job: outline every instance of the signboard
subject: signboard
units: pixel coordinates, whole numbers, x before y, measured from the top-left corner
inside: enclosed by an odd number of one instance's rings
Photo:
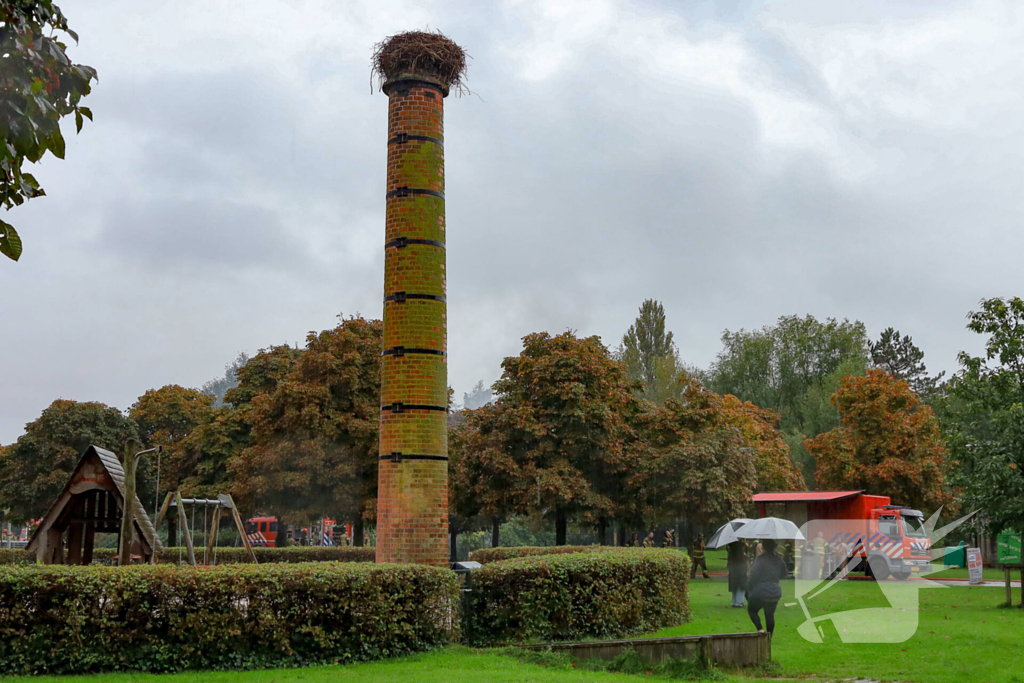
[[[997,563],[1007,565],[1017,565],[1021,564],[1021,535],[1017,532],[1009,532],[997,535]]]
[[[981,550],[978,548],[967,548],[966,553],[970,580],[970,584],[975,585],[980,585],[983,580],[983,567]]]

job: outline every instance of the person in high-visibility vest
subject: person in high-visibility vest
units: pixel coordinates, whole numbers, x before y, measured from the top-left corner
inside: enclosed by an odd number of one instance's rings
[[[689,554],[691,561],[691,578],[695,578],[697,567],[700,566],[702,570],[702,574],[705,579],[710,579],[707,569],[705,557],[705,544],[703,534],[699,533],[697,537],[691,544],[689,550]]]

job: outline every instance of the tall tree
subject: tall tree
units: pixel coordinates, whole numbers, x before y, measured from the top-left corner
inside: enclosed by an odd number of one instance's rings
[[[842,377],[863,373],[869,361],[869,344],[864,325],[858,321],[828,319],[821,321],[809,316],[781,316],[775,325],[752,331],[724,332],[722,337],[723,347],[710,372],[710,388],[721,394],[731,394],[742,400],[779,413],[781,430],[786,434],[791,448],[791,457],[802,469],[809,484],[814,481],[814,463],[802,446],[805,437],[814,437],[838,424],[838,416],[828,399]]]
[[[492,389],[484,386],[483,380],[479,380],[470,393],[464,393],[463,407],[467,410],[471,410],[482,407],[490,402],[493,398]]]
[[[92,119],[91,111],[78,103],[91,92],[91,82],[97,78],[94,68],[71,62],[66,53],[67,45],[55,35],[59,30],[78,42],[78,35],[69,28],[65,16],[51,0],[0,0],[0,53],[3,57],[0,88],[0,203],[8,210],[45,193],[33,176],[22,169],[25,160],[36,163],[48,152],[58,159],[64,159],[65,143],[59,124],[64,116],[74,114],[77,132],[82,129],[83,117]],[[22,252],[22,241],[12,225],[0,219],[0,253],[17,262]]]
[[[646,299],[640,307],[637,318],[624,335],[617,353],[619,360],[625,364],[630,380],[643,382],[643,397],[659,405],[670,398],[678,397],[680,364],[671,331],[666,331],[666,317],[663,305],[655,299]]]
[[[194,389],[189,389],[176,385],[167,385],[162,388],[148,391],[130,408],[129,415],[136,425],[144,448],[163,446],[163,451],[160,461],[160,491],[176,491],[184,479],[192,474],[197,466],[198,452],[187,447],[186,440],[199,426],[211,420],[213,416],[213,398]]]
[[[819,483],[824,487],[844,490],[865,489],[875,494],[890,496],[895,503],[932,510],[942,505],[956,505],[946,479],[950,464],[935,415],[930,407],[920,403],[905,381],[896,379],[883,371],[872,368],[865,377],[850,377],[843,380],[832,398],[842,420],[840,426],[805,442],[806,449],[817,458]]]
[[[639,409],[640,400],[634,394],[636,387],[628,378],[622,365],[613,359],[598,337],[578,338],[571,331],[556,336],[540,333],[526,335],[522,354],[504,359],[502,377],[496,382],[497,402],[504,419],[502,450],[519,463],[524,476],[532,479],[538,507],[555,522],[557,543],[565,544],[568,519],[574,518],[605,526],[615,513],[614,493],[628,473],[627,443],[632,437],[630,415]]]
[[[912,338],[908,335],[901,336],[899,331],[891,327],[882,332],[878,341],[870,344],[871,356],[873,365],[898,379],[906,380],[912,391],[923,397],[932,394],[945,372],[935,377],[930,377],[923,361],[924,352],[914,344]]]
[[[79,402],[60,399],[55,401],[34,421],[26,425],[25,433],[12,445],[7,447],[3,466],[0,470],[0,508],[8,508],[12,518],[19,522],[39,518],[60,493],[70,476],[82,452],[90,445],[96,445],[122,455],[123,444],[129,439],[137,439],[137,426],[117,409],[96,402]],[[153,494],[149,485],[151,474],[150,468],[139,466],[139,495]]]
[[[1024,533],[1024,300],[1018,297],[982,299],[979,310],[970,312],[967,329],[987,337],[984,356],[976,357],[962,351],[957,358],[962,369],[950,380],[948,396],[941,404],[948,444],[959,465],[955,477],[955,483],[963,488],[963,499],[968,509],[981,509],[983,518],[994,532],[1012,527]]]
[[[225,372],[221,377],[205,382],[201,388],[202,392],[214,397],[214,407],[219,408],[224,405],[226,392],[239,385],[237,373],[246,365],[249,360],[248,354],[244,352],[240,352],[232,362],[225,365]]]
[[[336,328],[308,336],[306,347],[290,373],[270,392],[252,398],[252,446],[241,452],[231,465],[236,477],[235,488],[244,499],[275,514],[306,519],[339,514],[355,523],[357,545],[362,543],[362,522],[375,517],[381,376],[382,322],[353,316],[343,320]],[[252,361],[239,374],[245,378]]]

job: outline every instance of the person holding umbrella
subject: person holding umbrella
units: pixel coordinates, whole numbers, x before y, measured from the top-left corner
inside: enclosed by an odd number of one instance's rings
[[[788,575],[788,569],[784,560],[776,554],[776,542],[772,539],[765,539],[760,542],[765,551],[755,559],[746,582],[748,615],[759,632],[773,633],[775,625],[774,615],[778,603],[782,596],[780,581]],[[763,629],[759,613],[763,609],[765,620]]]
[[[752,521],[739,529],[736,533],[737,538],[759,539],[763,552],[756,557],[750,569],[746,585],[748,614],[757,631],[773,634],[775,625],[774,614],[778,603],[782,596],[780,581],[788,576],[788,568],[785,562],[776,552],[776,541],[780,539],[793,540],[804,540],[804,536],[796,526],[790,521],[772,517],[767,517]],[[759,613],[763,609],[765,618],[763,628]]]

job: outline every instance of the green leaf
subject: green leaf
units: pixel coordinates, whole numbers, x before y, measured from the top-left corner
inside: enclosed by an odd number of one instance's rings
[[[75,110],[76,133],[80,133],[83,125],[83,118],[82,114],[79,110]]]
[[[59,159],[64,159],[65,153],[65,141],[58,128],[50,137],[50,142],[49,147],[52,153]]]
[[[93,120],[93,115],[91,111],[88,107],[83,106],[78,109],[81,113],[91,121]]]
[[[12,225],[0,220],[0,253],[17,262],[22,254],[22,243],[18,234]]]

